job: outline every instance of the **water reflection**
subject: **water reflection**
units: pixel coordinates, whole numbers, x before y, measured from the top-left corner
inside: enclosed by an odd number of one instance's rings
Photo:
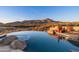
[[[71,40],[68,40],[69,42],[75,46],[79,47],[79,42]]]
[[[28,41],[28,47],[24,49],[24,51],[31,52],[62,52],[75,51],[79,51],[79,47],[78,47],[74,45],[69,41],[57,39],[53,37],[52,37],[45,32],[29,31],[23,31],[19,32],[10,33],[7,35],[15,35],[21,39],[22,39],[26,40],[26,44]]]

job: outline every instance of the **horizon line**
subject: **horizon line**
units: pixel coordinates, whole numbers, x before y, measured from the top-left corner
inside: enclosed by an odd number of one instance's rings
[[[0,23],[4,23],[4,24],[8,23],[17,22],[21,22],[26,20],[26,21],[30,20],[28,21],[37,20],[42,20],[47,19],[47,18],[44,18],[40,19],[26,19],[22,20],[24,19],[20,19],[13,21],[7,21],[7,19],[3,19],[3,20],[4,21],[0,20]],[[59,21],[60,22],[79,22],[79,21],[73,21],[75,20],[71,21]],[[53,20],[53,21],[57,21],[59,20],[54,20],[55,19],[48,18],[49,19]],[[10,18],[9,20],[11,20]]]

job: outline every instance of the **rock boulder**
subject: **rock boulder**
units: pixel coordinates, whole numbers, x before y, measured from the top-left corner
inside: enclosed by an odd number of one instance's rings
[[[27,45],[25,41],[21,40],[14,40],[10,45],[10,47],[14,49],[18,49],[23,50],[26,46],[27,48]]]
[[[18,39],[16,36],[12,35],[8,36],[6,36],[2,41],[4,45],[12,44],[11,43],[11,42]]]

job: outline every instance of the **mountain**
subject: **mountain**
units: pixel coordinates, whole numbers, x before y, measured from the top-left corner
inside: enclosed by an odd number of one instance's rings
[[[44,18],[46,19],[36,20],[29,20],[19,21],[8,23],[7,23],[4,25],[11,26],[16,26],[21,25],[25,25],[32,24],[30,25],[36,24],[34,25],[41,24],[45,24],[55,22],[57,22],[53,20],[48,18]]]
[[[0,22],[0,27],[3,26],[4,26],[4,24]]]

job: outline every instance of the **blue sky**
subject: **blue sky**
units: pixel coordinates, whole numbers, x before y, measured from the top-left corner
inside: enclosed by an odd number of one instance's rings
[[[79,21],[79,7],[77,6],[0,6],[0,22],[5,22],[3,23],[16,21],[29,20],[34,20],[48,18],[58,21]]]

